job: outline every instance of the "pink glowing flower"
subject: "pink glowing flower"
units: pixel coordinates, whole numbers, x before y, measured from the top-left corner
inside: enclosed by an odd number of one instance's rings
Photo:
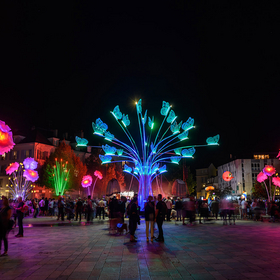
[[[280,187],[280,179],[277,175],[277,177],[273,177],[272,180],[273,184],[278,187]]]
[[[15,144],[13,141],[13,139],[11,130],[8,125],[4,124],[6,123],[0,120],[0,155],[8,152],[13,148]]]
[[[263,170],[263,174],[264,172],[267,176],[271,176],[276,173],[276,169],[272,166],[270,165],[266,165]]]
[[[6,174],[11,175],[14,171],[18,170],[19,166],[19,163],[17,162],[13,162],[15,163],[11,163],[6,169]]]
[[[86,188],[90,186],[92,183],[92,176],[88,175],[85,175],[82,180],[81,185],[82,183],[82,187]]]
[[[276,157],[277,159],[278,157],[280,161],[280,149],[279,152],[277,156]]]
[[[23,162],[25,169],[29,169],[33,170],[37,168],[38,162],[34,160],[34,158],[29,157],[27,158],[23,161]]]
[[[257,180],[260,184],[261,183],[267,179],[267,175],[262,172],[260,172],[257,176]]]
[[[103,176],[101,172],[97,170],[94,172],[94,175],[100,179],[100,180],[103,179]]]
[[[38,180],[39,176],[37,171],[29,169],[26,169],[23,174],[23,175],[26,179],[26,180],[34,182],[37,180]]]

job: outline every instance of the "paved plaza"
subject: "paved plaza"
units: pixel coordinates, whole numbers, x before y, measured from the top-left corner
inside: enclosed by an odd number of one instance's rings
[[[24,238],[15,238],[16,231],[9,234],[9,256],[0,258],[0,280],[17,279],[41,280],[48,279],[201,279],[280,279],[280,224],[267,222],[237,221],[237,225],[223,226],[221,221],[198,224],[194,226],[183,226],[181,222],[164,222],[164,228],[165,243],[150,242],[146,243],[145,224],[141,219],[141,224],[136,232],[138,237],[138,243],[130,243],[128,235],[124,234],[120,236],[110,235],[108,230],[109,222],[95,220],[93,224],[88,225],[65,221],[63,225],[59,225],[55,219],[47,217],[36,219],[25,219]]]

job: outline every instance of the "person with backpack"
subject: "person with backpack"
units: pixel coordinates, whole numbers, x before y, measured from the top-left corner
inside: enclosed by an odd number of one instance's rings
[[[158,238],[154,239],[159,242],[164,242],[163,231],[162,227],[164,219],[165,216],[167,212],[167,208],[165,202],[162,201],[162,194],[158,194],[158,202],[156,206],[155,219],[156,223],[157,222],[159,233]]]
[[[153,242],[154,233],[154,229],[155,211],[154,203],[153,200],[152,202],[153,198],[152,196],[149,196],[147,202],[146,202],[144,207],[145,211],[146,232],[147,243],[148,241],[149,243],[149,228],[150,226],[151,236],[151,242]]]

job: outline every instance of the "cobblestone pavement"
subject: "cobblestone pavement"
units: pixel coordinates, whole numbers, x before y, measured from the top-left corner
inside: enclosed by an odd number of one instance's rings
[[[146,242],[145,225],[143,219],[137,231],[138,243],[129,243],[129,236],[125,234],[118,236],[109,234],[108,227],[108,221],[95,221],[90,225],[80,224],[74,221],[70,225],[67,221],[59,227],[55,219],[47,217],[36,219],[25,219],[24,238],[15,238],[16,231],[9,234],[9,256],[0,258],[0,280],[17,279],[40,280],[51,279],[168,279],[280,279],[280,224],[276,223],[245,221],[237,221],[236,225],[224,226],[218,221],[192,226],[183,226],[181,222],[164,222],[165,243]]]

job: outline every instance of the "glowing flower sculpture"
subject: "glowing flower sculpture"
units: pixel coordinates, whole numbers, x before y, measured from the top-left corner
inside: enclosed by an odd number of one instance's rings
[[[25,169],[29,169],[34,170],[37,168],[38,162],[34,160],[34,158],[29,157],[27,158],[23,161],[23,166],[24,164]]]
[[[280,179],[277,175],[277,177],[273,177],[272,180],[273,184],[278,187],[280,187]]]
[[[37,171],[30,169],[26,169],[23,174],[23,177],[27,178],[25,179],[33,182],[35,182],[37,179],[38,181],[39,176]]]
[[[262,172],[260,172],[257,176],[257,181],[260,183],[264,182],[268,177],[267,176],[267,175]]]
[[[54,171],[53,175],[54,179],[54,184],[56,195],[63,195],[66,188],[70,170],[68,169],[67,168],[68,162],[63,162],[62,158],[59,163],[57,160],[58,159],[55,159],[56,163],[53,167],[53,171]]]
[[[263,173],[267,175],[267,176],[271,176],[275,174],[276,173],[276,169],[272,166],[270,165],[266,165],[263,170]]]
[[[17,162],[13,162],[15,163],[11,163],[6,169],[6,174],[10,175],[14,172],[18,170],[19,166],[19,163]]]
[[[129,173],[137,179],[139,183],[138,200],[140,207],[143,208],[144,204],[144,199],[149,195],[153,195],[152,186],[152,182],[159,175],[167,171],[165,163],[170,163],[179,164],[181,158],[192,158],[196,147],[208,146],[213,145],[218,145],[219,135],[208,138],[205,145],[184,145],[182,142],[188,139],[190,130],[194,128],[194,119],[190,118],[185,122],[177,121],[178,116],[175,113],[168,102],[163,101],[160,114],[164,117],[157,131],[155,131],[156,124],[153,117],[148,116],[148,112],[142,110],[142,102],[141,99],[136,103],[136,110],[139,128],[140,140],[135,141],[130,133],[128,128],[130,124],[135,122],[130,121],[128,115],[122,113],[118,105],[116,106],[111,113],[127,137],[129,142],[128,144],[121,141],[115,137],[112,133],[108,132],[108,126],[99,117],[92,125],[94,134],[102,137],[122,150],[121,154],[115,146],[103,145],[102,147],[105,155],[99,155],[102,164],[125,161],[128,165],[125,165],[124,172]],[[161,187],[157,188],[164,194]],[[141,143],[137,147],[136,143]]]
[[[103,176],[101,172],[97,170],[94,172],[94,174],[96,177],[92,190],[92,198],[94,194],[94,192],[95,186],[98,179],[102,180],[103,178]]]
[[[34,170],[37,166],[38,163],[32,158],[28,158],[24,160],[24,161],[26,165],[24,167],[24,163],[20,163],[20,164],[16,162],[11,164],[6,170],[6,174],[12,175],[12,177],[9,177],[10,183],[8,186],[10,189],[14,199],[15,199],[20,196],[24,199],[26,199],[26,198],[30,192],[33,186],[31,183],[39,179],[38,172]],[[29,167],[28,169],[25,167]]]
[[[90,187],[92,184],[92,176],[88,175],[85,175],[82,180],[82,184],[81,182],[83,188],[88,188],[88,195],[90,195]]]
[[[13,142],[13,138],[11,130],[9,126],[5,124],[5,122],[0,120],[0,155],[1,155],[10,151],[14,147],[15,143]]]

